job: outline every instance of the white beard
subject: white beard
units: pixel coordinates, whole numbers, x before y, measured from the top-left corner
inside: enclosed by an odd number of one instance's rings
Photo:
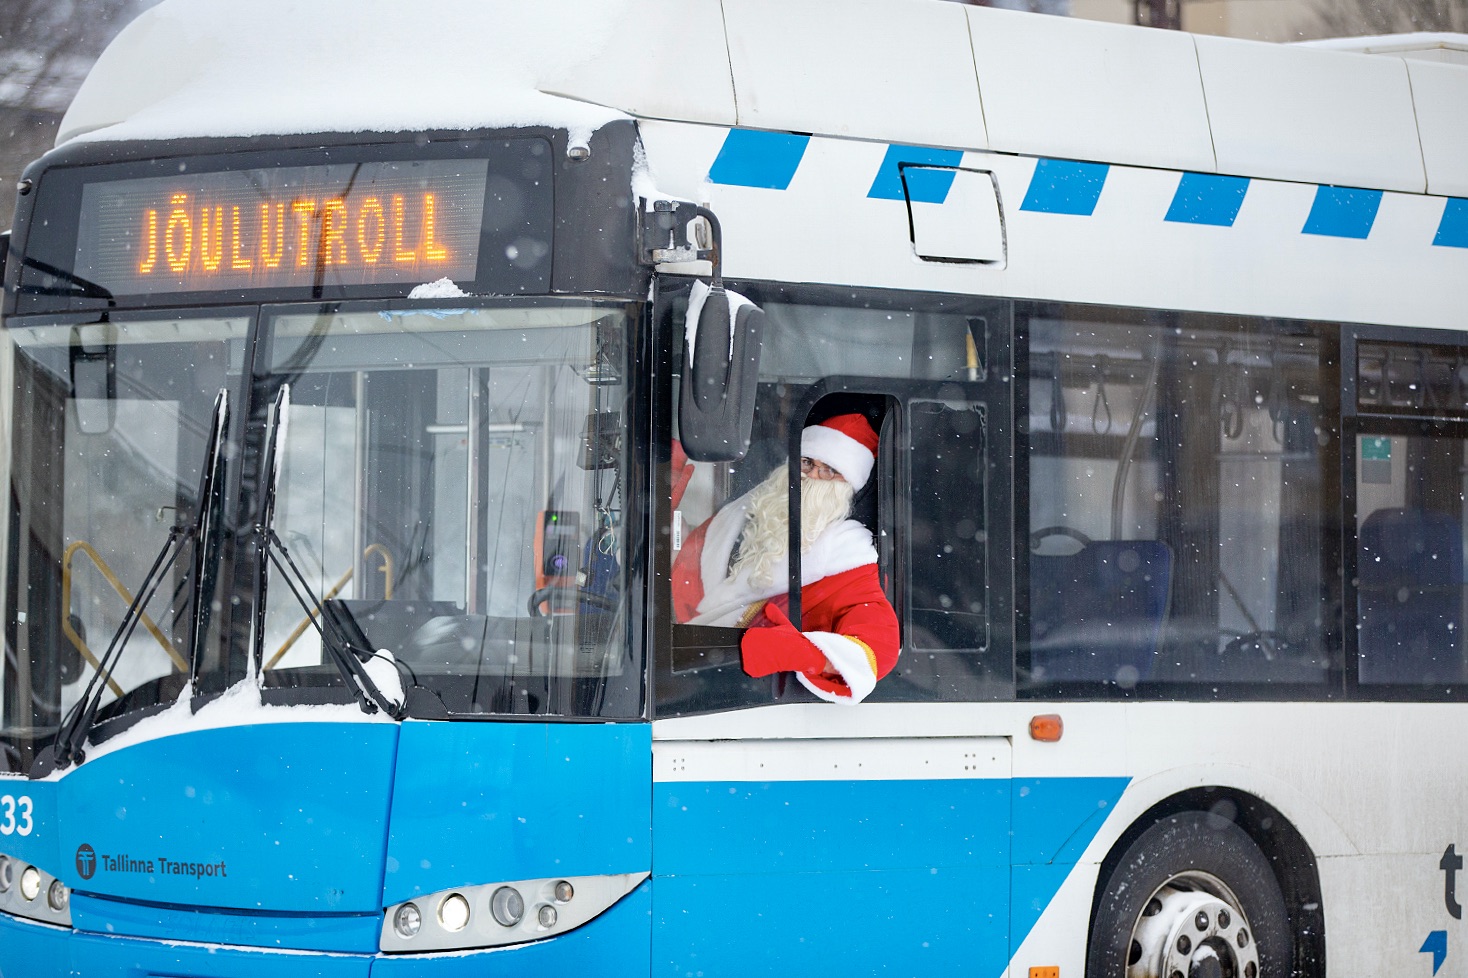
[[[766,587],[774,583],[778,568],[783,568],[789,542],[788,487],[786,467],[779,467],[749,493],[746,522],[740,537],[736,558],[729,572],[731,579],[747,570],[749,582],[758,587]],[[800,534],[802,555],[808,553],[812,545],[828,527],[848,517],[856,491],[845,479],[821,480],[802,476],[801,482]]]

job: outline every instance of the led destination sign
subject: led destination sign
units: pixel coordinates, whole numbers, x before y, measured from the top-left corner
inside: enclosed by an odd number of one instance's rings
[[[77,275],[118,295],[250,289],[421,283],[443,277],[468,281],[476,278],[485,210],[489,161],[455,159],[332,164],[240,170],[90,183],[83,188],[74,268]]]

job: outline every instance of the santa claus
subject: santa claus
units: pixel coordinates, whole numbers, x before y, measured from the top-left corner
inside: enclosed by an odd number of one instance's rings
[[[849,516],[853,498],[871,476],[879,438],[865,416],[845,413],[804,429],[801,442],[800,547],[802,631],[794,627],[788,617],[789,484],[786,466],[779,466],[758,486],[734,500],[689,535],[673,563],[673,599],[678,622],[747,628],[741,642],[743,669],[757,678],[788,670],[816,696],[835,703],[859,703],[894,666],[900,649],[897,618],[881,587],[872,532]],[[674,473],[678,490],[686,485],[690,471]]]

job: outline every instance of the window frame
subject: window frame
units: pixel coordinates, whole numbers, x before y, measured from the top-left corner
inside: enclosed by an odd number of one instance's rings
[[[1393,409],[1390,405],[1361,407],[1359,395],[1359,349],[1362,343],[1384,343],[1398,346],[1458,348],[1468,357],[1468,333],[1450,330],[1359,325],[1347,325],[1341,329],[1340,383],[1341,451],[1339,471],[1342,500],[1341,540],[1342,578],[1347,583],[1341,607],[1345,695],[1354,701],[1418,702],[1459,702],[1468,700],[1468,679],[1456,687],[1440,684],[1360,682],[1360,619],[1359,576],[1360,520],[1357,484],[1358,441],[1361,437],[1374,435],[1459,439],[1468,445],[1468,417],[1433,413],[1417,409]],[[1468,645],[1463,654],[1468,659]]]
[[[906,401],[915,397],[936,398],[955,381],[840,374],[817,376],[794,400],[791,416],[805,419],[823,398],[844,393],[885,399],[889,405],[873,479],[877,493],[879,569],[902,628],[903,652],[893,673],[880,682],[867,702],[1006,701],[1014,699],[1012,631],[1013,589],[1010,535],[1001,528],[1013,518],[1012,485],[1002,465],[1013,454],[1012,409],[1010,402],[1011,300],[1000,297],[907,292],[894,290],[731,280],[725,284],[760,305],[771,303],[988,317],[982,380],[958,382],[958,389],[989,393],[986,463],[990,470],[988,512],[989,532],[985,558],[990,597],[990,642],[983,659],[1000,663],[998,679],[989,674],[969,685],[965,696],[909,696],[898,690],[904,658],[915,654],[964,656],[971,653],[930,650],[914,653],[907,647],[908,621],[905,582],[910,559],[910,467],[903,458],[910,431]],[[677,716],[818,700],[784,674],[759,680],[744,676],[738,665],[737,629],[676,624],[671,621],[672,514],[657,512],[671,503],[671,447],[655,449],[658,473],[654,486],[654,618],[654,716]],[[653,309],[657,340],[654,441],[661,446],[672,446],[675,379],[681,374],[682,354],[676,350],[675,303],[693,279],[660,275]],[[728,680],[720,694],[685,710],[659,693],[678,686],[681,674],[718,669]],[[800,560],[797,552],[790,561],[791,617],[798,625]],[[801,425],[787,431],[787,464],[793,477],[797,474]],[[679,655],[709,655],[709,665],[676,668]],[[792,480],[792,512],[798,513],[799,495]],[[894,445],[890,434],[899,433],[902,446]]]
[[[1340,615],[1329,612],[1342,606],[1339,534],[1331,532],[1331,519],[1341,511],[1339,448],[1341,442],[1339,389],[1334,379],[1340,359],[1337,324],[1275,317],[1098,305],[1017,300],[1015,306],[1015,501],[1016,609],[1014,632],[1017,674],[1029,666],[1030,584],[1029,538],[1031,517],[1030,470],[1031,447],[1029,377],[1031,322],[1037,318],[1110,322],[1129,327],[1176,328],[1182,315],[1196,321],[1240,322],[1275,327],[1260,331],[1270,335],[1314,337],[1320,348],[1320,418],[1332,427],[1332,435],[1320,449],[1321,564],[1323,623],[1321,649],[1328,661],[1322,682],[1251,682],[1143,680],[1126,689],[1113,682],[1068,680],[1033,684],[1018,683],[1017,699],[1035,701],[1193,701],[1197,702],[1318,701],[1340,699],[1346,692],[1340,650]],[[1169,621],[1174,598],[1169,594]]]

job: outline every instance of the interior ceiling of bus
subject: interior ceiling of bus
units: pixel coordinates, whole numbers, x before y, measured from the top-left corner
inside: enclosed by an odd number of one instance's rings
[[[1468,129],[1459,124],[1468,96],[1468,67],[1387,47],[1377,54],[1204,36],[924,0],[723,0],[722,4],[655,0],[568,0],[531,4],[494,0],[436,0],[408,8],[385,0],[299,4],[285,0],[239,5],[223,0],[165,0],[129,25],[98,63],[62,123],[59,140],[410,130],[548,124],[584,133],[619,115],[1106,162],[1441,195],[1468,196]]]

